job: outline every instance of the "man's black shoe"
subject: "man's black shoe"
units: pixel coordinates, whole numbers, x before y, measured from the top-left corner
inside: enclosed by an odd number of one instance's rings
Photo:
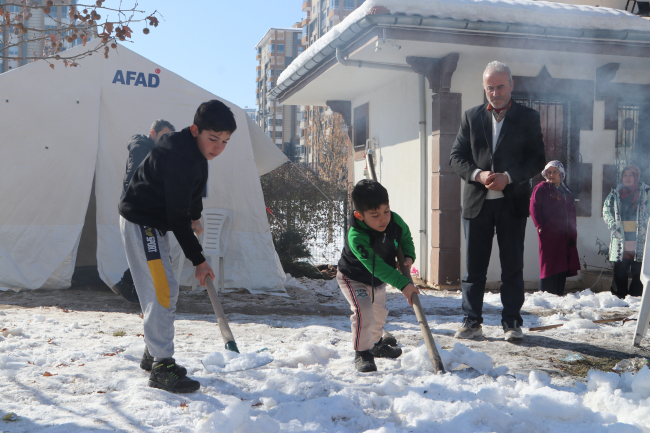
[[[167,358],[161,361],[153,363],[148,384],[149,387],[157,388],[176,393],[186,393],[198,391],[200,387],[199,382],[184,376],[181,377],[179,367],[175,365],[173,358]]]
[[[113,292],[121,296],[129,302],[139,304],[139,300],[137,292],[129,269],[126,270],[121,280],[116,284],[112,288]]]
[[[373,372],[378,370],[374,361],[374,357],[369,349],[365,351],[355,351],[355,366],[358,372]]]
[[[148,372],[152,371],[152,367],[154,362],[154,357],[150,353],[147,346],[144,351],[140,365],[140,368]],[[178,369],[178,373],[181,378],[187,375],[187,369],[179,365],[175,365]]]
[[[638,11],[636,14],[637,16],[646,17],[650,16],[650,3],[646,1],[644,2],[639,1],[638,3],[637,1]]]
[[[374,357],[395,359],[402,355],[402,348],[394,348],[390,346],[385,343],[384,338],[382,338],[379,342],[375,344],[373,348],[370,351]]]

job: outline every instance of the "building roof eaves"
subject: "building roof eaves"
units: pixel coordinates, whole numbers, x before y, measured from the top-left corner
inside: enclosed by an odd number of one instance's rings
[[[408,28],[432,28],[446,30],[453,30],[471,33],[477,32],[504,35],[544,36],[577,40],[612,41],[646,44],[650,45],[650,31],[627,30],[573,29],[494,22],[481,22],[433,17],[416,16],[400,14],[384,14],[380,15],[367,15],[346,29],[337,37],[319,51],[308,61],[280,83],[268,93],[268,98],[277,99],[287,90],[316,68],[323,62],[335,55],[336,49],[347,45],[353,40],[372,27],[379,26],[384,26]]]

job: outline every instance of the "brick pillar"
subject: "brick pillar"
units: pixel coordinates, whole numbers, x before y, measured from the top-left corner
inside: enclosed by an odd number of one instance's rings
[[[432,179],[431,193],[432,197],[431,236],[430,269],[431,283],[439,285],[460,285],[461,274],[461,180],[449,165],[450,153],[460,126],[462,113],[461,108],[461,93],[438,93],[433,96],[432,111],[432,155],[431,159]]]

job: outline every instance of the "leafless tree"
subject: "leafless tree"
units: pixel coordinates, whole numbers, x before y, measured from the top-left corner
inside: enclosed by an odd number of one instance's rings
[[[306,137],[307,145],[311,150],[310,164],[312,168],[320,177],[341,189],[345,190],[347,186],[347,163],[349,140],[347,127],[341,115],[320,107],[313,107],[309,114],[310,118]]]
[[[139,9],[137,0],[133,0],[127,7],[122,0],[116,7],[104,7],[105,0],[99,0],[85,4],[71,5],[69,0],[48,0],[44,1],[26,0],[0,0],[0,17],[1,37],[0,59],[18,63],[45,60],[53,68],[56,61],[60,61],[66,66],[78,66],[77,61],[98,52],[102,53],[107,59],[111,48],[116,50],[118,41],[126,41],[132,37],[134,24],[144,24],[143,33],[149,35],[151,27],[157,27],[159,23],[157,10],[149,13]],[[90,39],[100,39],[101,43],[90,46],[85,50],[78,51],[73,55],[66,55],[65,50],[74,46],[85,45]],[[67,8],[67,14],[59,13],[63,8]],[[45,25],[45,16],[49,23],[54,25]]]

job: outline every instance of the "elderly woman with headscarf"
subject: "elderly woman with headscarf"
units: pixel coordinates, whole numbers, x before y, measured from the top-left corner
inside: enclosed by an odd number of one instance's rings
[[[627,296],[641,296],[643,291],[643,285],[640,279],[640,275],[648,222],[650,215],[650,187],[644,183],[639,181],[640,171],[636,165],[628,165],[623,170],[621,183],[611,191],[604,203],[603,216],[611,232],[611,240],[609,252],[609,260],[613,262],[614,270],[611,292],[620,298]],[[628,273],[631,267],[632,281],[628,292]]]
[[[575,276],[580,268],[580,264],[576,244],[577,236],[575,203],[570,191],[565,182],[566,175],[562,163],[558,161],[550,161],[541,173],[546,181],[539,184],[534,188],[530,203],[530,211],[534,224],[537,229],[539,244],[540,290],[563,296],[567,277]]]

